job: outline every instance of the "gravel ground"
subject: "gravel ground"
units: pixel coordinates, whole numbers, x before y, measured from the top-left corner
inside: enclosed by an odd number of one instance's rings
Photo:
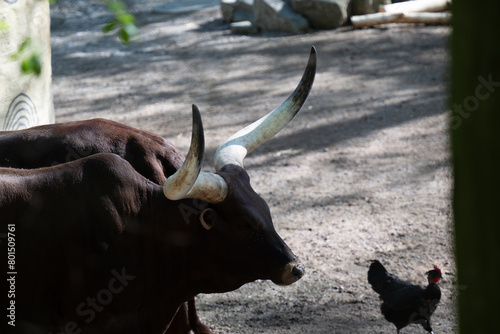
[[[82,1],[61,0],[52,10],[53,86],[57,122],[99,117],[108,118],[163,135],[187,153],[190,136],[192,103],[197,103],[204,119],[207,148],[206,170],[212,171],[213,154],[218,144],[234,132],[279,105],[293,91],[301,76],[312,44],[318,49],[318,70],[313,90],[301,113],[280,134],[247,157],[245,164],[255,189],[270,204],[277,231],[307,266],[307,275],[292,286],[278,287],[267,281],[256,281],[230,293],[197,296],[200,317],[217,333],[388,333],[396,330],[380,316],[378,296],[371,290],[366,278],[370,259],[379,259],[390,271],[416,283],[425,284],[425,272],[435,264],[442,268],[446,276],[441,285],[443,298],[433,318],[435,333],[456,333],[457,329],[454,307],[455,284],[450,201],[451,176],[447,121],[448,50],[449,28],[412,25],[391,25],[375,29],[355,30],[347,27],[332,31],[320,31],[298,36],[263,34],[255,36],[234,36],[222,21],[217,5],[184,14],[152,14],[153,8],[170,1],[136,1],[131,4],[142,35],[128,47],[120,45],[114,35],[103,35],[99,29],[110,16],[101,6]],[[420,327],[410,326],[403,333],[424,333]]]

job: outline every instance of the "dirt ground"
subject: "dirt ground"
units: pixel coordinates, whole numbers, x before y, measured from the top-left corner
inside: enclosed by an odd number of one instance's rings
[[[276,229],[307,267],[307,274],[293,286],[279,287],[267,281],[256,281],[230,293],[197,296],[200,318],[218,333],[395,333],[395,328],[380,316],[378,298],[367,282],[369,259],[380,259],[390,271],[416,283],[425,284],[425,272],[435,264],[443,269],[446,278],[440,285],[443,292],[442,300],[433,318],[435,333],[455,333],[457,328],[454,312],[455,281],[450,204],[451,174],[447,130],[447,100],[449,27],[429,27],[414,25],[396,25],[364,30],[345,28],[302,35],[262,34],[255,36],[234,36],[222,21],[217,5],[186,14],[152,14],[152,8],[166,1],[135,1],[133,8],[142,34],[130,47],[121,46],[114,35],[103,35],[99,28],[109,17],[102,7],[79,0],[62,0],[52,10],[53,88],[57,122],[100,117],[107,118],[163,135],[187,153],[191,126],[191,104],[198,104],[204,121],[207,149],[206,170],[212,171],[213,153],[220,142],[239,129],[276,107],[293,91],[303,72],[311,45],[316,46],[318,53],[317,75],[312,91],[301,113],[278,135],[246,158],[245,164],[254,188],[270,204]],[[424,333],[422,327],[410,326],[403,333]]]

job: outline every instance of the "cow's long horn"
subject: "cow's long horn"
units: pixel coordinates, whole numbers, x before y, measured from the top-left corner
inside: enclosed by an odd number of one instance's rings
[[[186,194],[185,198],[193,198],[200,199],[206,201],[210,203],[217,203],[221,202],[226,198],[228,191],[227,183],[225,181],[222,177],[215,173],[201,172],[198,177],[194,185],[190,191]]]
[[[217,203],[223,201],[227,194],[227,185],[223,178],[216,174],[210,173],[200,172],[204,157],[204,139],[203,126],[200,113],[197,107],[193,104],[193,118],[192,137],[189,152],[183,164],[176,173],[171,176],[165,181],[163,189],[166,197],[171,200],[177,200],[185,198],[194,198],[203,200],[212,203]]]
[[[163,186],[163,190],[166,197],[171,200],[178,200],[184,198],[193,187],[200,173],[204,158],[204,152],[205,148],[203,126],[200,113],[196,105],[192,105],[193,122],[192,127],[192,135],[190,147],[188,154],[182,166],[172,176],[168,177]]]
[[[312,46],[306,69],[298,86],[285,102],[268,114],[234,134],[219,146],[215,155],[215,167],[218,172],[224,165],[233,164],[243,167],[243,160],[246,155],[271,138],[293,119],[299,111],[304,103],[311,89],[314,80],[316,68],[316,50]]]

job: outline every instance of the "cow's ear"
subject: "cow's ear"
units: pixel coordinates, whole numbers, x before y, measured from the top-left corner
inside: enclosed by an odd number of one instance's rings
[[[217,216],[217,215],[216,211],[210,208],[206,208],[208,209],[203,210],[199,217],[201,224],[206,230],[210,230],[214,227]]]

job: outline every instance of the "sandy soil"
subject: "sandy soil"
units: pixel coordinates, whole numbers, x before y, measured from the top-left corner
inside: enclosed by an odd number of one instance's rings
[[[307,266],[307,275],[293,286],[280,287],[266,281],[258,281],[226,294],[201,295],[197,298],[200,317],[218,333],[393,333],[396,329],[379,315],[379,299],[366,282],[369,259],[379,259],[393,272],[416,283],[425,284],[425,272],[435,264],[443,268],[446,278],[442,284],[443,298],[433,318],[435,333],[456,333],[456,320],[454,315],[455,271],[452,250],[450,198],[451,178],[446,106],[449,58],[447,51],[450,28],[398,25],[356,31],[349,28],[292,36],[269,34],[254,36],[233,36],[222,22],[217,7],[181,15],[154,15],[150,10],[161,1],[136,1],[133,7],[142,36],[129,47],[120,46],[115,36],[101,34],[100,27],[109,17],[101,7],[80,1],[65,0],[52,9],[53,85],[57,122],[103,117],[157,133],[171,140],[185,153],[189,147],[191,104],[196,103],[203,114],[208,153],[205,169],[212,170],[213,153],[220,142],[239,129],[279,105],[293,90],[302,75],[311,45],[318,49],[318,71],[312,92],[302,111],[288,127],[244,160],[254,188],[270,205],[278,232]],[[424,333],[419,326],[405,328],[402,333]]]

